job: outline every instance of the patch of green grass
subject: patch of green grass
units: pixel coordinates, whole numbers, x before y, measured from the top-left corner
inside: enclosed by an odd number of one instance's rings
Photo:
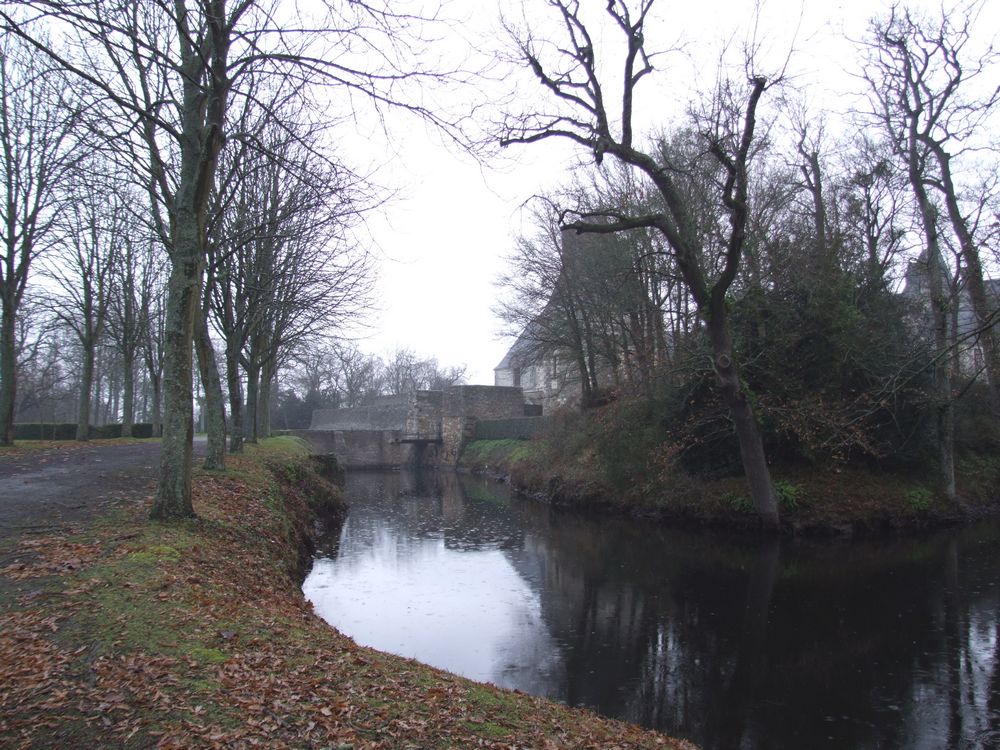
[[[505,739],[511,736],[513,730],[489,721],[478,723],[471,721],[463,721],[462,724],[471,735],[483,737],[490,739],[500,740]]]
[[[519,718],[518,711],[518,703],[513,695],[490,687],[475,684],[470,687],[467,695],[469,702],[481,710],[495,717],[499,716],[515,721]]]
[[[905,498],[910,508],[916,512],[924,512],[928,510],[934,499],[933,493],[927,487],[919,486],[906,491]]]
[[[802,486],[786,480],[778,480],[774,482],[774,487],[778,502],[782,510],[794,510],[798,508],[805,491]]]
[[[171,597],[169,569],[184,558],[182,551],[192,546],[195,541],[187,524],[179,524],[168,528],[154,525],[148,528],[133,543],[136,549],[123,556],[100,562],[81,571],[74,577],[74,585],[90,586],[89,599],[94,605],[81,611],[67,628],[66,637],[97,644],[119,643],[126,648],[145,651],[156,650],[176,656],[190,655],[191,649],[204,646],[197,638],[187,636],[190,630],[183,625],[183,609]]]
[[[463,451],[462,458],[463,462],[482,465],[497,465],[512,459],[514,455],[520,453],[523,445],[526,441],[504,439],[502,440],[478,440],[467,443]]]
[[[217,680],[202,678],[191,678],[183,680],[183,683],[189,692],[196,694],[207,695],[212,696],[220,689],[220,684]]]
[[[218,649],[199,646],[195,646],[187,649],[187,654],[196,660],[204,664],[218,664],[226,662],[230,657],[224,652]]]
[[[179,551],[172,546],[164,545],[154,545],[147,548],[131,552],[127,557],[131,563],[154,565],[164,560],[177,562],[181,559],[181,555]]]
[[[258,444],[259,449],[270,453],[286,455],[304,456],[310,454],[310,449],[308,443],[301,438],[295,436],[283,435],[284,436],[271,437],[260,440]]]
[[[740,493],[729,492],[722,495],[722,501],[730,508],[738,513],[745,514],[749,514],[753,512],[753,505],[749,498]]]
[[[484,722],[468,721],[462,723],[473,734],[492,739],[501,739],[509,737],[525,724],[521,707],[515,695],[483,685],[474,684],[469,687],[467,695],[468,701],[476,710],[484,715]]]

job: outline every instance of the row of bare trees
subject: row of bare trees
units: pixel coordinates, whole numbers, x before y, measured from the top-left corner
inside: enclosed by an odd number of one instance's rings
[[[322,129],[367,107],[375,118],[396,107],[448,130],[449,123],[410,90],[419,83],[422,96],[447,73],[422,70],[423,27],[432,20],[416,12],[350,1],[303,7],[264,1],[189,0],[143,3],[37,1],[0,6],[4,46],[25,63],[5,67],[4,97],[33,96],[31,102],[4,103],[7,189],[4,247],[2,354],[2,441],[10,443],[16,390],[16,327],[32,262],[45,252],[57,220],[76,222],[73,241],[79,248],[60,269],[68,290],[60,318],[73,329],[84,351],[91,351],[107,321],[115,318],[124,359],[136,357],[141,306],[109,302],[111,259],[143,251],[151,241],[160,255],[155,270],[163,272],[163,319],[158,331],[162,370],[155,392],[162,393],[162,445],[160,475],[152,515],[160,519],[191,515],[192,398],[196,349],[209,419],[209,464],[220,466],[224,456],[223,393],[210,333],[214,327],[224,342],[226,379],[235,423],[266,430],[267,406],[259,410],[281,365],[305,339],[352,316],[365,303],[370,277],[367,259],[351,243],[350,227],[367,196],[362,182],[331,155]],[[75,195],[66,202],[66,175],[75,168],[84,175],[82,185],[102,201],[100,225]],[[117,204],[122,206],[130,240],[107,217]],[[141,291],[141,279],[127,276],[118,283]],[[236,450],[245,430],[230,430]],[[90,180],[92,161],[104,180]],[[84,354],[82,376],[92,369]]]
[[[567,140],[594,158],[597,176],[578,178],[576,187],[542,201],[535,234],[523,238],[512,255],[513,269],[503,281],[509,296],[501,311],[513,330],[524,329],[540,349],[559,347],[575,359],[585,403],[606,383],[621,393],[670,394],[681,402],[671,417],[687,419],[694,441],[705,443],[709,429],[699,421],[697,402],[718,399],[721,419],[734,439],[756,510],[766,528],[778,526],[778,507],[769,468],[777,436],[807,452],[886,454],[912,438],[896,407],[902,398],[932,416],[941,490],[954,498],[954,401],[982,375],[997,410],[997,297],[990,294],[986,269],[997,268],[997,152],[987,148],[1000,94],[995,82],[998,58],[992,47],[972,44],[977,8],[925,18],[900,6],[873,21],[858,50],[870,109],[855,118],[855,135],[832,138],[824,130],[825,113],[790,112],[763,105],[776,89],[791,99],[782,71],[759,72],[749,49],[743,80],[721,78],[714,92],[690,107],[687,118],[657,138],[641,142],[633,133],[644,80],[655,72],[654,60],[653,0],[607,2],[603,17],[575,0],[544,2],[562,37],[540,36],[541,23],[508,26],[522,61],[546,97],[505,120],[504,145]],[[908,296],[897,295],[906,268],[912,271]],[[931,311],[927,323],[907,321],[914,309]],[[708,372],[715,388],[704,389]]]

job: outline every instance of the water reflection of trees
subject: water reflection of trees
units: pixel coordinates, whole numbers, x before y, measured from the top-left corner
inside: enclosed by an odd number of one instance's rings
[[[333,535],[350,539],[353,547],[371,546],[374,535],[390,532],[396,536],[402,553],[408,540],[443,539],[446,548],[463,550],[507,549],[522,546],[523,529],[509,510],[509,498],[503,495],[477,498],[474,492],[466,494],[459,486],[459,476],[449,472],[352,472],[347,476],[346,494],[351,508],[344,523],[349,535],[338,529],[332,530]],[[331,540],[325,540],[321,548],[325,550],[332,546]]]
[[[536,669],[498,667],[498,681],[693,738],[706,748],[811,747],[995,747],[1000,723],[1000,601],[995,560],[1000,549],[997,526],[922,540],[807,544],[754,543],[712,535],[675,533],[650,524],[581,517],[529,502],[511,501],[504,488],[476,478],[398,473],[350,485],[349,498],[360,513],[371,513],[414,539],[441,538],[451,550],[499,549],[539,598],[545,633],[525,627],[523,642],[511,645],[502,658],[510,665],[539,665]],[[544,658],[537,651],[552,644],[559,652]]]
[[[996,530],[947,535],[917,543],[885,541],[787,545],[767,542],[757,545],[705,535],[678,534],[641,524],[585,519],[532,505],[515,507],[526,526],[525,548],[509,553],[513,564],[538,591],[546,624],[563,647],[567,685],[560,692],[565,700],[694,738],[706,748],[829,746],[860,748],[919,746],[990,747],[996,742],[998,677],[997,627],[999,607],[995,561],[999,547]]]

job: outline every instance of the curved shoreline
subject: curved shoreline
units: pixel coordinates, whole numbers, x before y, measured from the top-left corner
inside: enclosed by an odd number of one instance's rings
[[[226,472],[198,472],[194,484],[196,519],[172,524],[150,523],[146,517],[147,498],[139,495],[111,515],[97,515],[77,530],[13,540],[0,551],[0,667],[9,678],[0,694],[0,747],[58,746],[331,748],[450,747],[556,747],[694,748],[690,743],[538,698],[471,681],[409,660],[360,646],[325,623],[312,610],[298,586],[318,506],[337,507],[337,493],[318,477],[300,447],[286,440],[231,460]]]
[[[977,477],[975,489],[964,492],[954,504],[923,486],[911,476],[839,466],[823,467],[801,467],[774,472],[781,501],[781,533],[787,536],[838,537],[917,533],[1000,517],[1000,460],[990,477]],[[572,511],[642,519],[683,528],[759,533],[760,528],[746,498],[745,483],[741,477],[707,480],[678,476],[679,486],[653,483],[617,491],[607,488],[598,477],[580,475],[569,479],[551,465],[539,466],[511,441],[475,441],[462,457],[458,469],[506,482],[522,497]]]

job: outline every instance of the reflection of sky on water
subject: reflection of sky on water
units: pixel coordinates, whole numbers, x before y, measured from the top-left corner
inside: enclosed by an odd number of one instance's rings
[[[517,573],[503,552],[486,543],[475,549],[448,547],[443,533],[416,538],[399,536],[399,529],[387,521],[364,513],[350,518],[344,527],[337,559],[318,558],[302,589],[320,616],[363,645],[402,655],[479,680],[522,689],[531,684],[540,691],[546,675],[558,670],[558,653],[541,617],[538,596]]]
[[[958,748],[980,750],[1000,749],[1000,525],[947,532],[922,539],[876,539],[841,542],[767,541],[671,531],[653,524],[561,513],[540,504],[512,500],[503,488],[463,476],[390,474],[349,475],[347,493],[352,509],[340,534],[328,540],[303,588],[319,613],[358,642],[417,659],[477,679],[581,705],[694,740],[706,750],[780,750],[784,748]]]

